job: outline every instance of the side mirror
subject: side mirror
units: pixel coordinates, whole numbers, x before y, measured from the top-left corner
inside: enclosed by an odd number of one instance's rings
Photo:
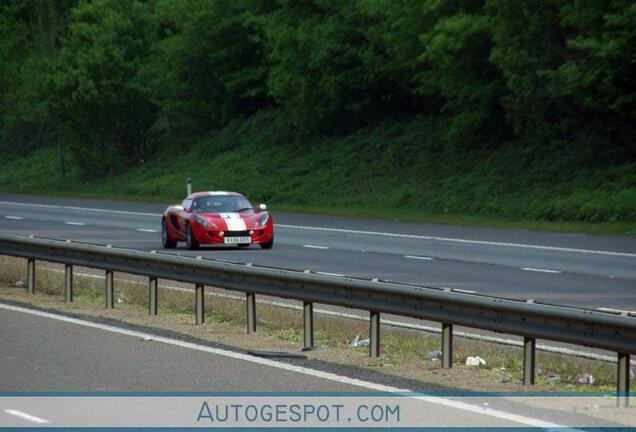
[[[264,211],[268,209],[267,208],[266,204],[260,203],[262,204],[259,204],[258,208],[260,211]]]

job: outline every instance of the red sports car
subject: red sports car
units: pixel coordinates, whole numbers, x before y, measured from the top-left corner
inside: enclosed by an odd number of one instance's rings
[[[214,191],[194,193],[185,198],[181,204],[168,207],[162,217],[162,243],[165,248],[175,248],[178,241],[184,241],[188,249],[196,249],[202,244],[217,244],[236,245],[240,247],[246,247],[253,243],[258,244],[264,249],[271,249],[274,241],[274,225],[272,216],[266,209],[264,203],[255,208],[243,195],[233,192]]]

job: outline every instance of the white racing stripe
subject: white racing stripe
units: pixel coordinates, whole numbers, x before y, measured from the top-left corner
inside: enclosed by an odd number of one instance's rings
[[[229,231],[245,231],[247,228],[245,222],[241,217],[239,213],[219,213],[220,216],[225,222]]]
[[[29,421],[40,424],[44,424],[49,423],[49,421],[36,416],[31,415],[18,410],[12,409],[5,409],[6,413],[23,419]]]
[[[204,352],[297,373],[381,392],[405,394],[411,393],[409,389],[404,389],[326,372],[264,358],[256,357],[241,353],[165,337],[157,335],[79,319],[57,314],[46,312],[0,303],[0,309],[23,313],[68,323],[134,337],[180,347]],[[562,428],[560,425],[533,418],[506,412],[455,400],[440,397],[421,395],[412,398],[430,403],[501,419],[529,426],[541,428]]]
[[[308,226],[304,226],[285,224],[276,224],[276,228],[283,228],[345,233],[371,235],[388,237],[405,238],[472,244],[498,246],[567,252],[616,256],[636,258],[636,253],[618,252],[614,251],[585,249],[561,247],[519,243],[501,242],[455,238],[393,233],[335,228]],[[0,201],[0,205],[11,205],[16,206],[67,209],[106,213],[135,215],[153,217],[160,217],[161,214],[153,213],[126,211],[70,206],[35,204],[6,201]]]

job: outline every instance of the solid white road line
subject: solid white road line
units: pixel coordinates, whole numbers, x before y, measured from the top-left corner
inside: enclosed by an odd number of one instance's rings
[[[444,242],[451,242],[472,244],[498,246],[522,248],[557,251],[617,256],[636,258],[636,253],[629,253],[599,250],[593,250],[572,248],[516,243],[499,242],[475,240],[430,236],[403,234],[369,231],[343,229],[293,225],[283,224],[276,224],[277,228],[285,228],[334,232],[370,235],[401,238],[406,238],[428,240],[434,240]]]
[[[345,277],[345,275],[336,273],[324,272],[317,271],[314,273],[318,274],[330,276],[339,277]]]
[[[458,292],[470,294],[476,294],[476,291],[470,290],[460,289],[454,288],[453,291]]]
[[[68,225],[80,226],[84,226],[86,224],[82,222],[80,222],[68,221],[64,223]]]
[[[621,310],[612,308],[600,307],[597,308],[597,310],[604,312],[617,313],[621,314],[636,315],[636,311]]]
[[[151,233],[155,233],[160,231],[156,229],[155,229],[138,228],[137,231]]]
[[[288,371],[302,374],[318,378],[368,389],[381,392],[406,394],[413,393],[409,390],[380,384],[327,372],[253,356],[236,352],[165,337],[157,335],[79,319],[57,314],[9,305],[0,303],[0,309],[23,313],[68,323],[134,337],[146,340],[151,339],[156,342],[204,352]],[[414,399],[430,403],[501,419],[538,428],[555,428],[563,426],[533,418],[475,405],[468,403],[439,397],[423,395],[425,396],[413,396]]]
[[[401,238],[405,238],[473,244],[510,247],[557,251],[627,257],[636,258],[636,253],[631,253],[601,250],[596,250],[572,248],[519,243],[499,242],[443,237],[405,234],[333,228],[283,224],[276,224],[276,228],[284,228],[308,230],[370,235]],[[119,214],[135,215],[153,217],[160,217],[162,214],[140,212],[113,210],[94,208],[70,206],[35,204],[6,201],[0,201],[0,205],[9,205],[30,207],[53,208]]]
[[[562,273],[562,271],[548,269],[544,269],[536,268],[524,267],[526,268],[521,268],[521,270],[537,272],[545,273],[558,274]]]
[[[426,260],[429,261],[434,259],[430,257],[420,256],[406,255],[405,258],[412,259],[422,260]]]
[[[7,219],[16,220],[21,220],[25,219],[23,217],[15,216],[3,216]]]
[[[44,424],[49,423],[49,421],[36,416],[31,415],[18,410],[12,409],[5,409],[5,412],[11,415],[36,423],[40,424]]]
[[[76,210],[96,212],[118,214],[136,215],[143,216],[147,216],[158,217],[162,215],[160,214],[149,213],[141,212],[125,211],[83,207],[72,206],[50,205],[40,204],[24,203],[16,202],[0,201],[0,205],[12,205],[30,207],[48,208]]]
[[[330,248],[326,246],[312,245],[302,245],[303,247],[308,248],[314,249],[318,249],[325,250]]]

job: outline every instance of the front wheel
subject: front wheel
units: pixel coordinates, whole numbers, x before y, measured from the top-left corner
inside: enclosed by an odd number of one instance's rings
[[[260,247],[263,249],[271,249],[273,246],[274,240],[272,237],[272,240],[268,242],[262,243],[260,243]]]
[[[190,224],[186,224],[186,236],[185,234],[186,247],[190,250],[195,250],[199,248],[199,244],[196,239],[193,232]]]
[[[170,239],[168,232],[167,224],[165,219],[162,219],[162,244],[164,248],[171,249],[176,247],[177,242],[173,240]]]

